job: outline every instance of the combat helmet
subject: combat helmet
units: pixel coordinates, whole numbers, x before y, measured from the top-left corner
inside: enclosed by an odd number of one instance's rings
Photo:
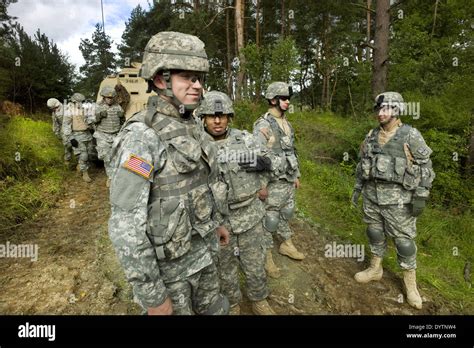
[[[205,44],[197,37],[192,35],[176,32],[166,31],[157,33],[148,42],[145,48],[142,65],[140,69],[139,76],[148,81],[149,87],[148,92],[154,90],[158,93],[171,97],[176,105],[181,104],[174,95],[171,86],[171,70],[183,70],[199,72],[203,74],[209,72],[209,64],[205,50]],[[167,88],[165,90],[155,89],[153,82],[154,77],[161,71],[165,79]],[[194,110],[199,104],[185,105],[186,110]]]
[[[101,89],[100,94],[103,97],[108,97],[112,98],[116,97],[117,94],[114,88],[109,86],[106,86]]]
[[[47,100],[47,107],[50,109],[56,109],[56,108],[61,106],[61,104],[58,99],[54,98],[51,98]]]
[[[268,86],[266,91],[265,94],[265,98],[268,100],[274,99],[275,97],[280,96],[291,97],[293,93],[292,87],[287,84],[288,83],[282,82],[273,82]]]
[[[84,101],[85,100],[85,96],[83,94],[79,93],[74,93],[71,97],[71,99],[73,102],[80,103]]]
[[[230,98],[224,93],[217,91],[211,91],[206,93],[200,105],[196,110],[196,116],[201,117],[201,118],[206,115],[219,115],[226,114],[233,118],[234,111],[232,102]]]
[[[385,106],[389,106],[397,110],[397,115],[399,115],[403,112],[405,108],[405,104],[403,98],[401,94],[397,92],[383,92],[375,97],[374,111],[376,111]]]

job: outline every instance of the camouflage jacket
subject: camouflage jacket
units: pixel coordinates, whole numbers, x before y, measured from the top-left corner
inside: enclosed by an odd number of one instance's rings
[[[230,128],[226,138],[221,140],[216,141],[218,149],[219,177],[225,184],[226,199],[228,208],[228,214],[225,224],[231,226],[229,230],[236,234],[246,232],[256,225],[262,219],[265,214],[265,208],[263,203],[257,196],[257,192],[268,184],[264,173],[254,172],[248,172],[242,169],[238,164],[239,161],[244,162],[251,162],[256,161],[257,155],[266,156],[268,151],[262,151],[254,136],[248,132]]]
[[[92,140],[92,135],[90,131],[92,130],[91,121],[86,114],[86,110],[79,104],[70,102],[65,108],[62,127],[63,137],[69,140],[73,138],[79,141],[88,141]],[[81,126],[80,130],[75,130],[75,123]]]
[[[54,110],[52,113],[52,117],[53,131],[56,136],[60,138],[61,138],[62,134],[62,126],[63,122],[64,108],[62,104],[61,105],[58,110]]]
[[[201,125],[192,118],[187,119],[181,118],[175,107],[157,96],[156,104],[152,103],[150,108],[134,115],[125,124],[114,142],[111,154],[112,159],[111,164],[112,169],[110,197],[111,205],[111,216],[109,222],[109,234],[127,278],[133,287],[135,296],[145,308],[154,307],[163,303],[167,296],[166,283],[188,278],[212,263],[211,252],[216,251],[218,246],[215,231],[217,226],[214,202],[210,187],[214,182],[210,182],[210,178],[217,177],[217,168],[215,146],[210,143]]]
[[[103,101],[101,101],[95,109],[95,123],[97,124],[96,129],[97,131],[107,133],[116,133],[120,130],[121,126],[125,120],[125,115],[123,110],[120,105],[116,104],[110,105],[110,106]]]
[[[356,169],[356,183],[354,189],[362,190],[363,196],[377,204],[384,205],[407,204],[411,202],[413,198],[427,199],[435,176],[430,158],[432,151],[425,142],[421,134],[417,129],[407,125],[401,125],[391,139],[381,147],[378,142],[380,127],[375,128],[368,133],[361,147],[360,160]]]
[[[300,175],[299,167],[295,145],[295,133],[289,122],[290,132],[289,136],[285,134],[274,117],[269,110],[269,111],[257,120],[254,124],[253,129],[253,133],[263,147],[265,147],[270,151],[269,155],[272,161],[272,171],[273,175],[272,180],[283,179],[293,183]]]

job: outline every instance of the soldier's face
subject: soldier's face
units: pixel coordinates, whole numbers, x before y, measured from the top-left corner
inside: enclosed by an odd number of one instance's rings
[[[208,133],[212,135],[213,137],[217,137],[225,134],[229,121],[229,119],[228,115],[206,115],[204,120],[206,129],[207,129]]]
[[[105,97],[103,98],[106,104],[108,105],[112,105],[113,101],[113,98],[111,97]]]
[[[199,103],[203,88],[202,83],[205,74],[191,71],[177,71],[173,73],[172,72],[171,77],[172,91],[174,95],[178,100],[182,104],[186,105]],[[162,75],[157,75],[154,80],[156,86],[161,89],[166,89],[166,82]]]
[[[391,107],[387,105],[382,107],[378,110],[377,115],[378,122],[382,125],[384,125],[390,122],[393,116],[396,116],[396,111]]]
[[[278,96],[272,100],[272,104],[276,106],[279,105],[281,110],[286,111],[288,110],[290,103],[290,98],[288,97]]]

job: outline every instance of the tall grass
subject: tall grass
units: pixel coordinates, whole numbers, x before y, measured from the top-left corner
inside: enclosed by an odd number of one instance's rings
[[[4,115],[0,115],[0,204],[1,208],[0,217],[0,232],[16,227],[22,222],[35,216],[39,208],[51,206],[55,201],[56,196],[61,190],[62,181],[66,172],[63,162],[63,148],[61,143],[55,136],[52,131],[50,122],[20,117],[9,118]]]

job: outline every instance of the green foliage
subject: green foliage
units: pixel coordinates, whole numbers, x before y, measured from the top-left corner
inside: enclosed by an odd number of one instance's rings
[[[32,113],[45,107],[46,100],[53,96],[61,100],[70,94],[73,76],[73,66],[68,62],[67,58],[58,48],[56,44],[38,30],[32,39],[19,24],[15,24],[0,40],[0,98],[10,100],[28,107],[25,109]]]
[[[40,121],[34,121],[28,118],[16,117],[7,122],[2,114],[2,124],[0,128],[0,151],[3,155],[0,159],[0,205],[2,209],[0,216],[0,226],[5,230],[35,216],[39,208],[53,206],[61,189],[61,185],[66,171],[62,163],[63,149],[61,142],[52,133],[50,122]]]
[[[299,68],[298,60],[298,51],[295,45],[295,41],[291,38],[285,38],[277,41],[271,48],[269,54],[270,65],[269,69],[270,71],[270,80],[275,81],[291,81],[294,75],[295,70]]]
[[[101,82],[105,77],[113,73],[116,67],[116,63],[115,54],[111,50],[112,41],[110,37],[105,34],[100,24],[96,24],[96,29],[92,35],[92,39],[82,39],[79,48],[85,60],[85,64],[80,67],[80,71],[84,76],[76,87],[76,90],[82,92],[87,98],[95,99]]]

